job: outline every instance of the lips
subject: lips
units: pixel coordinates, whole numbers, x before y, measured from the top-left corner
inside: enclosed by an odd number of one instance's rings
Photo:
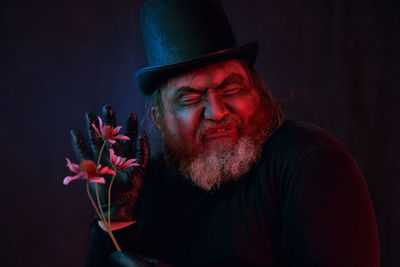
[[[204,137],[206,139],[224,137],[236,137],[237,135],[237,128],[231,125],[223,125],[225,126],[220,126],[213,128],[210,129],[205,132]]]

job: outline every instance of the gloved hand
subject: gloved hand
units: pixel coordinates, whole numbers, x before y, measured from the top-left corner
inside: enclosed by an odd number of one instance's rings
[[[137,140],[138,130],[137,119],[135,114],[131,114],[127,121],[125,134],[131,140],[118,140],[112,147],[116,155],[130,159],[135,158],[139,166],[129,167],[126,171],[122,170],[116,170],[117,175],[112,186],[111,194],[110,217],[112,222],[124,222],[137,220],[138,214],[138,198],[143,188],[146,170],[150,155],[150,151],[148,139],[145,133]],[[79,161],[90,159],[97,163],[98,156],[104,141],[96,132],[91,124],[94,123],[99,129],[99,122],[97,116],[89,111],[86,115],[86,125],[88,133],[90,148],[87,146],[81,133],[75,130],[71,130],[71,134],[73,149]],[[109,184],[111,179],[110,175],[105,175],[106,184],[90,183],[90,192],[97,205],[96,186],[99,195],[102,209],[107,220],[108,216],[108,192]],[[116,127],[116,118],[113,108],[109,105],[105,105],[102,110],[102,116],[105,125]],[[102,167],[107,166],[112,167],[109,157],[108,142],[101,156],[101,163]]]
[[[112,267],[148,267],[152,266],[157,267],[171,267],[171,265],[166,264],[160,261],[148,258],[137,256],[122,252],[114,252],[109,256],[109,260]]]

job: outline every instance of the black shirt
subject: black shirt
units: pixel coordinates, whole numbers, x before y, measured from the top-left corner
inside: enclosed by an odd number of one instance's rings
[[[115,232],[123,250],[158,259],[176,266],[379,266],[380,258],[378,234],[374,211],[366,183],[357,165],[342,144],[328,133],[313,125],[296,122],[287,122],[263,144],[261,157],[247,174],[240,179],[223,185],[220,189],[207,192],[193,185],[178,173],[168,168],[161,158],[155,158],[150,165],[142,204],[139,224]],[[113,249],[108,236],[96,226],[93,232],[91,250],[88,257],[88,263],[102,262]]]

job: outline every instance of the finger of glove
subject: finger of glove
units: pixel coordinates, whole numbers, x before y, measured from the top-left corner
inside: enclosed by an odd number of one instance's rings
[[[94,129],[92,125],[94,123],[99,130],[99,125],[96,114],[92,112],[88,112],[85,114],[86,124],[87,130],[89,138],[89,143],[92,151],[95,156],[97,157],[100,151],[103,141],[101,137],[99,135]]]
[[[102,110],[102,114],[105,124],[105,125],[109,125],[113,127],[116,127],[116,118],[114,110],[112,106],[107,104],[103,106]]]
[[[90,160],[91,158],[91,154],[86,145],[82,135],[79,131],[75,130],[71,130],[70,133],[71,137],[71,141],[74,152],[79,162],[83,161],[84,160]]]
[[[138,134],[138,129],[137,116],[134,112],[134,114],[130,114],[127,120],[126,127],[126,134],[130,139],[129,141],[125,139],[125,148],[126,150],[130,155],[131,156],[135,155],[136,151],[137,138]]]
[[[143,133],[139,138],[137,146],[137,151],[135,156],[136,160],[137,163],[145,170],[149,161],[150,155],[150,150],[149,141],[146,133],[144,131]]]

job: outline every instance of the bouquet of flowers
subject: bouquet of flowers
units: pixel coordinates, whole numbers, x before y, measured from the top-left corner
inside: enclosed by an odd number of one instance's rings
[[[110,216],[111,198],[111,192],[112,186],[117,176],[117,171],[127,171],[127,169],[133,166],[139,166],[135,159],[129,159],[116,155],[112,147],[116,142],[116,140],[130,140],[129,136],[118,135],[118,133],[122,127],[121,126],[115,127],[108,125],[103,125],[102,119],[98,116],[99,124],[99,128],[93,122],[91,125],[96,133],[103,141],[100,151],[97,158],[97,163],[91,160],[83,160],[78,164],[72,163],[69,158],[66,158],[67,163],[66,165],[70,171],[76,174],[75,176],[68,176],[64,178],[63,185],[68,185],[71,181],[78,180],[86,180],[86,187],[88,196],[93,206],[98,217],[107,231],[117,250],[121,253],[121,249],[111,230],[111,220]],[[103,175],[112,175],[112,177],[108,187],[108,203],[107,207],[108,211],[106,217],[103,211],[99,195],[98,184],[107,184],[104,178]],[[102,167],[100,163],[103,153],[108,142],[109,146],[109,163],[111,167],[106,166]],[[91,183],[95,183],[95,192],[96,200],[91,196],[89,185]]]

